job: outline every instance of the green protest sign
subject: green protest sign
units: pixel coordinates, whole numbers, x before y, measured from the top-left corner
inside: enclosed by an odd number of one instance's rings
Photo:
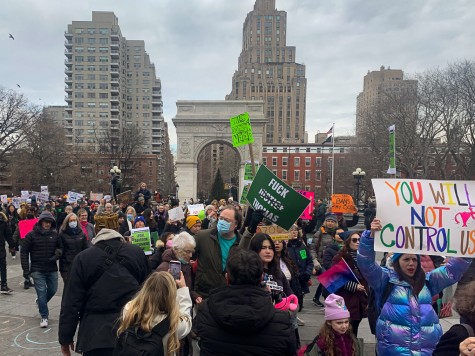
[[[242,195],[241,194],[240,204],[246,204],[247,200],[247,195],[249,190],[250,184],[246,184],[243,188]]]
[[[252,165],[251,163],[247,163],[245,164],[244,177],[244,181],[252,181],[254,177],[252,169]],[[259,166],[257,162],[255,165],[256,170],[257,170]]]
[[[132,244],[138,246],[144,251],[145,255],[150,255],[152,254],[151,245],[151,238],[150,231],[148,227],[143,228],[131,229],[131,236]]]
[[[261,165],[255,177],[247,195],[247,200],[255,210],[259,209],[263,211],[265,218],[287,230],[291,227],[308,205],[310,201],[278,178],[265,166]]]
[[[252,143],[254,142],[253,134],[252,133],[252,129],[250,121],[249,114],[246,112],[230,119],[231,128],[232,134],[232,143],[234,147],[237,147]]]

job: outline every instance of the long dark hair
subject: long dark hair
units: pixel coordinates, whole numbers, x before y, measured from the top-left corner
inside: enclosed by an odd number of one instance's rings
[[[273,241],[270,236],[264,233],[256,233],[251,240],[249,249],[259,254],[261,250],[264,241],[269,241],[274,254],[273,260],[268,263],[267,271],[266,272],[271,275],[277,278],[281,278],[283,274],[281,270],[280,271],[280,266],[275,248],[275,245]]]
[[[414,277],[410,277],[403,272],[400,266],[399,260],[404,256],[404,253],[401,257],[396,260],[393,264],[394,271],[398,274],[399,280],[407,282],[413,289],[415,295],[418,295],[423,288],[425,283],[425,273],[422,269],[419,256],[417,256],[417,267],[415,272]]]
[[[343,257],[344,255],[348,255],[351,249],[350,246],[350,244],[352,236],[356,234],[357,235],[360,237],[361,237],[361,232],[357,231],[351,231],[350,236],[344,240],[343,245],[339,252],[336,254],[340,257]]]

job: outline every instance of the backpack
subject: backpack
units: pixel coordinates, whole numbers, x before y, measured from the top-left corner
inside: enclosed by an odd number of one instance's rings
[[[146,333],[136,325],[130,327],[120,334],[117,338],[113,354],[115,356],[165,356],[165,351],[163,347],[163,337],[169,332],[170,326],[170,321],[168,315],[166,318],[154,327],[150,332]]]

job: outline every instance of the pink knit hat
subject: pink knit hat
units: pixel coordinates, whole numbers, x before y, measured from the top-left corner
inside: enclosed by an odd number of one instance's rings
[[[325,320],[336,320],[350,318],[350,313],[346,307],[344,299],[340,296],[334,294],[330,294],[325,301]]]

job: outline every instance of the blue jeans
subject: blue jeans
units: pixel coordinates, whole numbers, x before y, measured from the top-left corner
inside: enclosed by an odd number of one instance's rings
[[[34,281],[34,285],[38,298],[37,302],[41,318],[48,318],[49,312],[47,304],[51,298],[55,295],[58,287],[58,272],[32,272],[31,275]]]

